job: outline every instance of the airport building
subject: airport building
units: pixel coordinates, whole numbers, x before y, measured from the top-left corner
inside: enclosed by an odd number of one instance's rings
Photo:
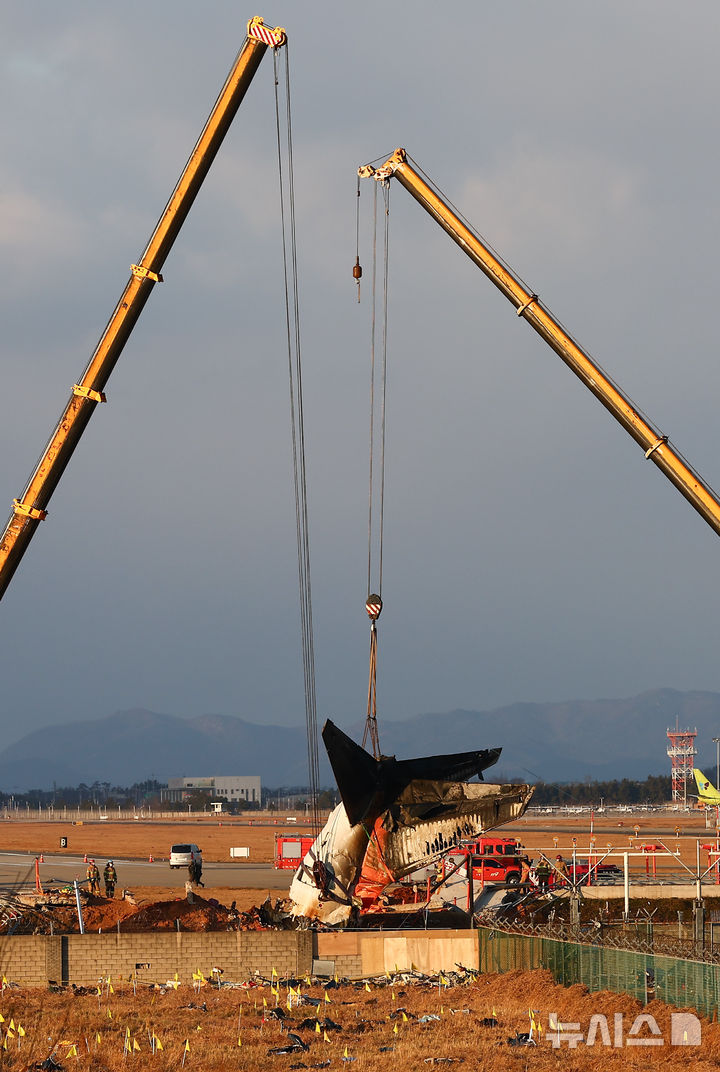
[[[241,802],[261,804],[261,776],[225,776],[189,777],[168,778],[168,787],[161,790],[161,801],[183,802],[192,794],[199,792],[207,794],[209,801]]]

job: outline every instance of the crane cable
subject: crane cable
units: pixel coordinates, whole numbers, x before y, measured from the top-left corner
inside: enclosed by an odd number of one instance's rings
[[[366,610],[371,622],[367,715],[363,738],[364,748],[369,738],[374,758],[381,756],[377,722],[377,658],[378,640],[377,621],[382,610],[385,469],[388,305],[389,223],[389,182],[374,183],[373,212],[372,317],[371,336],[370,419],[368,541],[368,573]],[[382,330],[380,370],[378,373],[376,358],[377,257],[378,206],[377,187],[382,189],[384,212],[383,241]],[[377,543],[377,586],[373,591],[373,545]],[[374,489],[376,452],[379,472],[379,490]],[[353,273],[357,281],[359,298],[359,255]],[[376,387],[380,396],[378,416],[376,412]],[[378,428],[379,447],[375,446],[376,424]],[[374,518],[374,505],[377,497],[377,519]]]
[[[277,147],[279,178],[287,343],[289,376],[291,429],[294,482],[304,690],[311,817],[314,836],[318,835],[321,827],[318,800],[319,766],[311,582],[302,378],[299,314],[299,306],[292,135],[290,95],[289,50],[285,45],[285,147],[282,143],[280,107],[278,49],[273,50]],[[283,168],[283,147],[287,158],[287,168]]]

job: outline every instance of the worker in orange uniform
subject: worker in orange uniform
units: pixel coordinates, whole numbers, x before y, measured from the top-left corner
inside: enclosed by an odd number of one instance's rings
[[[86,874],[89,885],[89,892],[94,895],[99,895],[100,891],[100,873],[98,868],[94,859],[89,862]]]
[[[567,864],[559,853],[556,857],[555,866],[555,880],[556,884],[566,884],[569,879],[569,872]]]

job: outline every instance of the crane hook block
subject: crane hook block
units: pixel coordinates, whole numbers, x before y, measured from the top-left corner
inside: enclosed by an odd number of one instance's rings
[[[371,621],[374,622],[379,618],[383,605],[381,597],[376,594],[370,594],[366,602],[366,611]]]

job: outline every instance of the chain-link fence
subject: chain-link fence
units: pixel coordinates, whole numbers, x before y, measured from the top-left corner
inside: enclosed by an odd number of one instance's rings
[[[645,1004],[656,998],[674,1006],[693,1008],[710,1017],[720,1004],[720,964],[660,954],[644,940],[647,950],[623,948],[621,942],[632,940],[638,945],[642,942],[641,935],[605,935],[602,944],[592,944],[557,934],[551,937],[548,926],[525,925],[520,928],[482,927],[478,929],[481,971],[496,972],[542,968],[550,971],[555,981],[564,985],[582,983],[592,991],[606,990],[630,994]]]

